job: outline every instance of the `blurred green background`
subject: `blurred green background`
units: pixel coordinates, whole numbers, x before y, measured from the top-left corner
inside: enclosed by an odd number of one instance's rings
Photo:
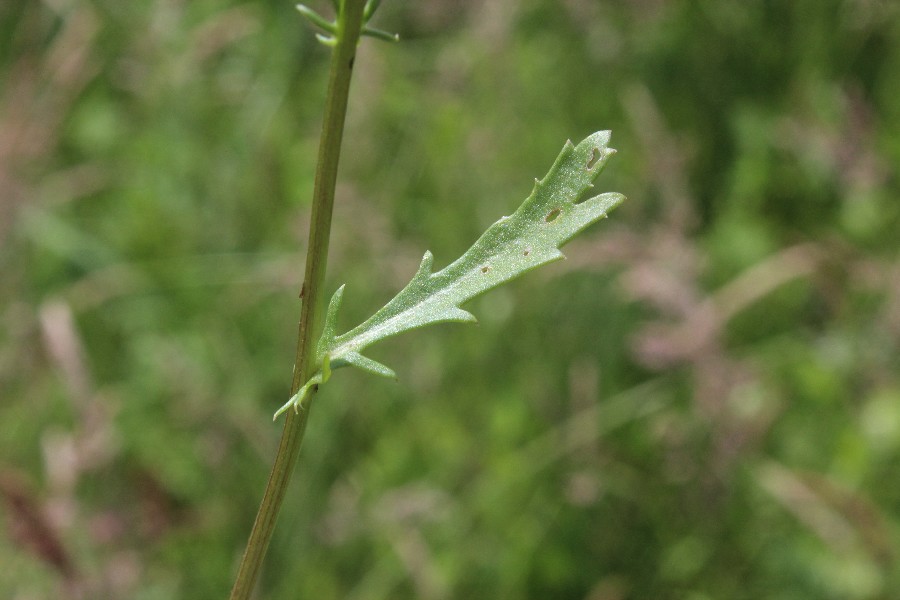
[[[401,44],[363,41],[352,90],[329,265],[329,289],[347,283],[341,327],[348,329],[376,310],[408,280],[427,248],[441,267],[461,253],[493,221],[517,207],[566,141],[611,128],[617,153],[595,185],[630,200],[566,248],[568,257],[469,304],[480,326],[443,325],[377,346],[371,355],[398,369],[399,383],[343,370],[321,392],[258,591],[263,599],[483,598],[889,599],[900,595],[900,8],[893,0],[387,1],[375,25],[401,34]],[[288,1],[176,0],[4,0],[0,5],[0,417],[0,595],[4,598],[225,598],[263,490],[281,428],[270,416],[288,397],[316,149],[328,56]]]

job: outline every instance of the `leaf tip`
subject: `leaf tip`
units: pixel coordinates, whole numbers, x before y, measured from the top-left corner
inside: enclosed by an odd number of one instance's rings
[[[433,255],[430,251],[426,251],[424,254],[416,273],[413,278],[413,280],[417,280],[421,278],[425,278],[431,275],[431,271],[434,259]]]
[[[608,213],[620,205],[627,198],[623,194],[615,192],[606,192],[593,197],[583,202],[579,203],[579,207],[584,206],[584,209],[596,215],[596,219],[606,218]]]
[[[315,36],[318,41],[324,45],[328,47],[335,47],[337,44],[337,38],[332,36],[327,36],[320,33],[316,33]]]
[[[322,360],[326,355],[334,339],[336,330],[337,314],[340,308],[345,287],[345,283],[337,289],[332,296],[327,307],[324,325],[322,335],[317,345],[316,351],[318,360]]]
[[[397,378],[396,372],[383,364],[362,355],[358,352],[349,352],[344,356],[344,360],[349,364],[373,374],[396,380]]]
[[[388,32],[366,26],[361,31],[361,36],[367,36],[389,42],[399,42],[400,39],[399,34]]]
[[[283,405],[274,413],[273,418],[273,423],[277,420],[279,416],[288,410],[295,403],[297,398],[297,394],[295,394]]]
[[[478,322],[477,318],[470,312],[466,310],[457,307],[452,311],[448,311],[448,321],[467,322],[476,323]]]
[[[590,143],[595,144],[602,147],[606,147],[611,139],[611,130],[602,130],[593,133],[589,136],[583,141]]]

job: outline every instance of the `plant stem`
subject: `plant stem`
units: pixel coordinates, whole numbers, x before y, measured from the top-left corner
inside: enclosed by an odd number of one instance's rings
[[[300,325],[291,394],[295,393],[314,371],[314,334],[318,324],[326,266],[337,172],[351,77],[362,22],[365,0],[342,0],[337,21],[337,43],[333,50],[315,180],[305,275],[303,287]],[[305,401],[305,409],[296,414],[288,411],[273,467],[248,542],[231,595],[232,600],[247,600],[254,589],[299,452],[313,399],[314,393]]]

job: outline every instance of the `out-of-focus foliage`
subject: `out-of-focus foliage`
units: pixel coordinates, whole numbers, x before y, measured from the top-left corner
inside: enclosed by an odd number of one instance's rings
[[[385,1],[374,24],[402,34],[397,46],[365,40],[357,61],[329,269],[331,282],[352,285],[338,328],[358,323],[407,282],[427,247],[442,267],[527,194],[565,139],[612,128],[618,154],[604,174],[604,187],[630,196],[612,219],[565,248],[568,259],[474,302],[481,327],[447,326],[397,339],[372,354],[398,367],[399,384],[349,372],[320,393],[260,588],[260,598],[669,598],[880,599],[900,595],[900,177],[900,10],[895,2],[872,0],[792,1]],[[257,507],[280,430],[269,417],[287,395],[327,55],[288,2],[5,0],[0,5],[0,287],[0,597],[209,598],[225,596]]]

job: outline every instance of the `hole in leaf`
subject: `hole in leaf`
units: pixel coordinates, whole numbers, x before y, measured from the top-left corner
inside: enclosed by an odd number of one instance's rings
[[[545,220],[547,223],[554,221],[559,215],[561,211],[562,210],[558,208],[554,208],[546,215]]]
[[[490,267],[488,266],[485,266],[481,267],[481,272],[486,274],[487,273],[490,271]]]
[[[601,155],[599,150],[597,148],[593,148],[592,155],[587,164],[586,167],[589,170],[595,166]]]

